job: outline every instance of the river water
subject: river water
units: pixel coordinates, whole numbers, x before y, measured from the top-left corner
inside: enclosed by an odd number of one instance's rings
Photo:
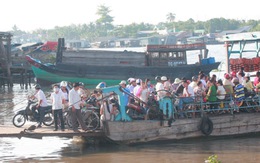
[[[124,162],[127,163],[151,163],[155,162],[168,163],[203,163],[208,156],[213,155],[217,155],[219,160],[223,163],[253,163],[260,162],[260,138],[256,134],[255,136],[220,138],[209,139],[205,138],[192,140],[186,140],[175,142],[152,143],[132,146],[104,145],[100,146],[88,145],[74,139],[51,137],[45,137],[41,140],[25,138],[0,138],[0,162],[45,162],[60,162],[58,163],[66,162],[71,163],[82,162],[101,163],[99,162],[110,163]],[[32,94],[34,89],[30,88],[26,89],[22,89],[16,83],[12,89],[4,88],[0,88],[0,125],[12,125],[11,119],[14,114],[14,112],[22,108],[26,105],[26,99],[27,95]],[[218,45],[216,46],[210,46],[210,57],[215,56],[217,61],[224,61],[224,49],[223,45]],[[45,88],[45,92],[49,91],[51,88]]]

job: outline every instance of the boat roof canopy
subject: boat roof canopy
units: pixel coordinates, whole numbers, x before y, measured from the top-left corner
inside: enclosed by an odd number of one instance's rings
[[[223,36],[223,41],[226,42],[233,42],[248,41],[260,41],[260,32],[245,32],[247,33],[231,34]]]
[[[167,45],[147,45],[147,52],[161,52],[165,51],[164,52],[168,51],[169,52],[174,51],[172,52],[184,51],[197,50],[206,49],[206,44],[202,43],[195,43],[193,44],[183,44]]]

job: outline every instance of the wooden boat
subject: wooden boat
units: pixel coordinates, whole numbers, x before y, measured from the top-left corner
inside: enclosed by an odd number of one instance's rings
[[[203,70],[206,74],[212,70],[218,68],[219,62],[214,62],[214,58],[207,59],[207,52],[206,45],[200,43],[196,44],[164,45],[148,45],[146,51],[147,52],[117,51],[89,50],[70,51],[72,50],[63,50],[60,42],[57,53],[55,66],[47,66],[41,63],[29,56],[27,56],[27,60],[31,63],[33,71],[37,79],[37,82],[43,83],[44,82],[50,82],[52,83],[64,80],[72,82],[79,81],[89,85],[95,85],[100,82],[104,81],[109,85],[118,84],[120,80],[130,78],[130,77],[143,79],[148,78],[153,80],[155,76],[160,76],[164,75],[172,79],[179,77],[191,78],[193,75],[197,75],[199,71]],[[187,51],[199,51],[200,56],[204,55],[204,58],[195,64],[188,64],[187,57]]]
[[[219,106],[218,109],[210,109],[210,105],[214,104],[209,102],[204,102],[202,97],[201,101],[187,104],[186,105],[183,110],[178,110],[174,104],[177,97],[172,96],[166,97],[159,101],[159,104],[155,106],[148,102],[147,105],[148,111],[144,113],[141,113],[135,110],[130,114],[131,108],[126,108],[123,104],[124,98],[123,93],[129,94],[124,89],[119,86],[110,86],[112,87],[102,88],[103,93],[115,92],[118,96],[119,104],[119,114],[115,117],[115,121],[104,121],[104,131],[107,138],[111,141],[121,144],[133,144],[154,141],[170,140],[202,137],[207,136],[227,136],[254,133],[260,132],[260,117],[258,111],[260,111],[260,97],[259,95],[247,97],[242,104],[236,103],[232,94],[228,100],[220,102],[213,102]],[[180,115],[184,115],[185,116],[180,118]],[[149,121],[144,119],[148,117]]]
[[[207,137],[232,136],[250,134],[255,134],[260,132],[260,94],[248,97],[241,103],[237,104],[231,94],[229,100],[222,102],[215,102],[219,105],[218,109],[211,110],[208,106],[212,103],[200,101],[201,102],[187,104],[185,109],[182,111],[178,111],[173,104],[176,98],[170,97],[166,97],[160,102],[168,104],[163,106],[165,107],[158,108],[163,115],[157,119],[143,120],[137,120],[127,114],[124,108],[120,107],[120,114],[116,119],[116,121],[104,121],[104,130],[109,140],[116,143],[131,144],[148,142],[152,141],[173,140],[192,138]],[[229,44],[241,43],[246,44],[246,37],[241,38],[239,36],[237,39],[228,40],[224,43]],[[104,88],[102,92],[108,92],[113,91],[120,95],[120,86],[113,86],[115,87]],[[227,48],[227,57],[229,57],[232,52],[233,48]],[[255,42],[259,43],[260,39],[260,35],[258,35],[257,39],[254,39]],[[179,118],[180,113],[184,114],[186,118]],[[252,43],[252,39],[248,38],[249,42]],[[233,35],[229,35],[226,37],[233,37]],[[253,51],[259,53],[259,47],[257,51]],[[249,34],[241,34],[245,36]],[[239,47],[243,48],[245,47],[241,46]],[[243,53],[243,50],[239,51]]]

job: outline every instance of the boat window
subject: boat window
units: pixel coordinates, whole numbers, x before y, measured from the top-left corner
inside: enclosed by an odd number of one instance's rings
[[[160,53],[162,59],[163,58],[167,58],[168,54],[167,56],[167,53]]]
[[[177,52],[169,52],[169,56],[167,57],[172,58],[177,58]]]
[[[179,52],[178,55],[178,57],[183,58],[184,56],[183,52]]]
[[[152,54],[151,52],[151,57],[154,58],[159,58],[159,53],[157,52],[153,52]]]

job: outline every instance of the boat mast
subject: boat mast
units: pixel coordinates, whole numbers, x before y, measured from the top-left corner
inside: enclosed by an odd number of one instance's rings
[[[65,43],[64,38],[59,38],[58,41],[58,46],[56,54],[56,65],[58,63],[62,63],[63,52],[64,46],[65,48]]]

